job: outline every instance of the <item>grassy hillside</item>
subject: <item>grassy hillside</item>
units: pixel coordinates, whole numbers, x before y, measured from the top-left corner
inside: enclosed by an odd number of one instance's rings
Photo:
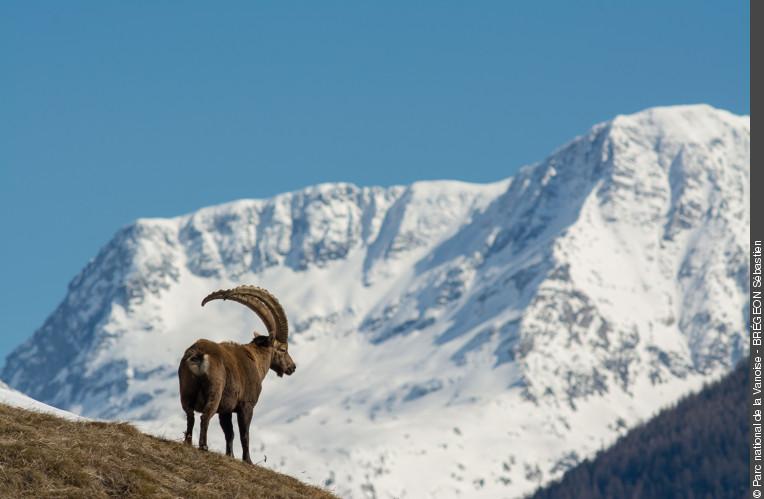
[[[232,497],[265,498],[331,498],[335,496],[321,489],[304,484],[294,478],[212,452],[205,452],[174,442],[144,435],[128,424],[92,422],[73,422],[0,404],[0,497],[180,497],[189,498]]]
[[[748,433],[746,404],[748,385],[748,363],[741,363],[735,370],[721,380],[682,400],[674,407],[663,411],[654,418],[632,430],[611,447],[568,471],[560,481],[536,492],[532,499],[616,498],[689,498],[704,499],[741,498],[747,495],[748,463]]]

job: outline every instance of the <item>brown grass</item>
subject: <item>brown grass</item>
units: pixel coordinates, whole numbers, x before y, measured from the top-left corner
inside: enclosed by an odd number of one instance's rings
[[[0,404],[0,497],[28,497],[85,498],[108,497],[219,498],[335,498],[331,493],[303,483],[294,478],[212,452],[203,452],[180,443],[147,436],[126,423],[72,422],[49,415],[32,412]]]

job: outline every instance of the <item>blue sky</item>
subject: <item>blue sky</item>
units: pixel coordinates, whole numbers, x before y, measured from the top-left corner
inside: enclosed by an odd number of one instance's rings
[[[596,122],[651,106],[703,102],[739,113],[749,113],[749,2],[592,2],[186,2],[156,1],[116,2],[32,2],[19,0],[0,4],[0,218],[5,236],[0,247],[4,284],[0,293],[0,359],[34,331],[64,296],[68,282],[120,227],[139,217],[173,216],[232,199],[267,196],[321,182],[336,181],[386,185],[441,178],[485,182],[511,176],[519,166],[538,160]]]

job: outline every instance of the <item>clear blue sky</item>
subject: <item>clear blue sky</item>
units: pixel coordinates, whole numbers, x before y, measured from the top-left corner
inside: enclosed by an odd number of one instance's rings
[[[704,102],[739,113],[749,113],[749,3],[736,1],[546,2],[355,2],[17,1],[0,4],[0,219],[2,223],[0,311],[0,359],[39,327],[65,294],[67,283],[118,229],[138,217],[172,216],[236,198],[265,197],[319,182],[336,181],[388,185],[441,177],[483,182],[511,176],[520,165],[534,162],[599,120],[657,105]]]

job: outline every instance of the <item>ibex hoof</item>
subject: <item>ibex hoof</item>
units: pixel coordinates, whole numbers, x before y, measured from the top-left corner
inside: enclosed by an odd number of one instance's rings
[[[207,445],[199,445],[199,449],[203,451],[207,451],[208,449]]]

